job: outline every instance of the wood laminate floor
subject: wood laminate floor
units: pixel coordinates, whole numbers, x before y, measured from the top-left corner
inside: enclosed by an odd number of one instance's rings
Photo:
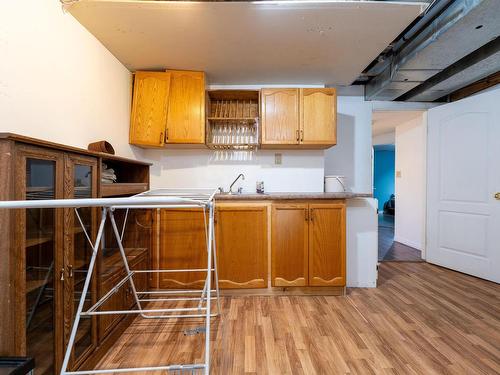
[[[397,263],[389,262],[380,264],[378,289],[350,289],[345,297],[227,297],[223,299],[223,318],[215,321],[213,328],[212,374],[500,374],[500,285],[475,278],[425,263]],[[181,322],[137,319],[102,361],[103,366],[135,366],[200,361],[203,353],[203,335],[184,336],[184,329],[200,325]]]
[[[422,262],[421,251],[396,241],[394,241],[394,215],[378,214],[378,261],[401,261]]]

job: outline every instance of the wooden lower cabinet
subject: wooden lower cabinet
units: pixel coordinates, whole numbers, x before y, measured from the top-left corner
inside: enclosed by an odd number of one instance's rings
[[[219,284],[221,288],[267,288],[268,262],[267,257],[268,247],[267,234],[267,206],[261,205],[250,206],[218,206],[216,216],[216,234],[219,278]]]
[[[216,206],[215,221],[219,286],[224,289],[267,288],[269,275],[268,267],[270,250],[271,287],[314,287],[318,286],[339,287],[345,286],[345,202],[340,200],[326,203],[315,203],[315,201],[281,202],[270,204],[266,202],[251,203],[247,202],[221,203]],[[164,209],[160,211],[160,222],[155,225],[159,230],[159,245],[154,266],[160,269],[206,268],[206,242],[203,212],[197,209],[187,210]],[[162,273],[155,285],[160,288],[202,288],[205,281],[205,272]],[[269,210],[271,219],[269,223],[268,217]]]
[[[341,203],[323,204],[309,204],[309,286],[345,286],[346,282],[345,259],[346,233],[345,216],[345,204]]]
[[[272,211],[271,272],[272,286],[281,287],[306,286],[345,286],[345,202],[335,203],[273,204]]]
[[[159,236],[159,247],[157,265],[160,269],[197,269],[206,268],[207,261],[206,244],[206,238],[204,222],[204,215],[202,209],[163,209],[160,211]],[[176,273],[160,273],[158,283],[159,288],[202,288],[204,284],[206,276],[206,272],[180,272]]]
[[[278,287],[299,286],[306,286],[308,283],[308,204],[274,204],[272,208],[271,238],[271,245],[272,249],[271,256],[271,274],[272,286]]]

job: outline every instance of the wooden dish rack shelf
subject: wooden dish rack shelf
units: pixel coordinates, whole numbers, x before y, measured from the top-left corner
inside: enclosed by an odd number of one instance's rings
[[[212,149],[233,150],[252,150],[258,148],[260,135],[259,122],[260,117],[259,110],[259,91],[251,90],[212,90],[207,92],[207,146]]]

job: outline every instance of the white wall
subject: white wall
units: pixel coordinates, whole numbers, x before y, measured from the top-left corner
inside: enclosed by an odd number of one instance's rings
[[[235,186],[242,186],[245,192],[256,192],[256,181],[264,181],[266,192],[316,192],[323,191],[323,184],[324,162],[323,151],[271,151],[259,150],[255,152],[252,161],[214,161],[214,151],[197,149],[193,150],[177,150],[147,150],[144,154],[146,158],[154,164],[151,170],[151,183],[153,187],[222,187],[226,190],[239,173],[243,173],[246,178]],[[275,165],[275,152],[282,154],[282,165]]]
[[[364,100],[362,89],[356,96],[338,96],[337,133],[337,146],[336,146],[325,151],[325,175],[341,175],[346,177],[346,184],[349,190],[356,192],[368,193],[372,193],[372,129],[371,125],[372,107],[371,103]]]
[[[69,14],[64,14],[58,0],[26,0],[22,1],[0,1],[0,132],[12,132],[84,148],[91,142],[104,139],[110,141],[119,155],[132,157],[140,155],[142,151],[128,145],[128,136],[130,105],[130,85],[131,73],[94,37]]]
[[[394,144],[395,142],[395,130],[391,132],[382,134],[375,136],[373,136],[372,141],[374,146],[377,145],[381,145]]]
[[[427,115],[425,111],[421,117],[406,122],[396,127],[395,145],[396,153],[395,168],[396,172],[395,187],[396,204],[395,215],[395,240],[423,251],[425,240],[425,213],[426,191],[426,139]],[[398,172],[402,174],[398,178]]]
[[[346,224],[347,230],[347,246],[346,263],[347,287],[376,287],[377,275],[378,249],[378,231],[377,200],[373,198],[358,198],[356,199],[348,199],[347,204]]]
[[[338,145],[325,151],[325,175],[345,175],[348,189],[355,192],[372,193],[372,103],[364,100],[362,87],[351,87],[347,93],[338,97],[337,132]],[[377,201],[371,198],[351,199],[347,201],[347,286],[352,287],[375,287],[377,278],[377,262],[378,246]]]

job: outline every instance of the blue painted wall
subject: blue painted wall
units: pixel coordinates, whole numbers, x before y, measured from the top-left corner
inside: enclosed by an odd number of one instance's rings
[[[381,149],[376,146],[374,150],[374,197],[378,199],[378,209],[383,210],[384,203],[390,198],[391,194],[394,194],[395,184],[395,151],[386,146]]]

